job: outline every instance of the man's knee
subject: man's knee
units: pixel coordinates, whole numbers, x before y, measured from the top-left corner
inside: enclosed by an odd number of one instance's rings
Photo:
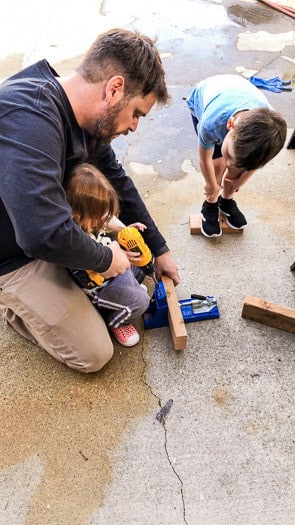
[[[84,351],[82,355],[79,351],[79,357],[71,359],[67,359],[63,362],[69,367],[83,373],[92,373],[97,372],[103,368],[111,359],[113,356],[114,350],[114,346],[110,340],[109,344],[105,344],[104,348],[96,351]]]

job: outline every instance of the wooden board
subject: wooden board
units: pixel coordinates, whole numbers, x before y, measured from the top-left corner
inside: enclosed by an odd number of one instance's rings
[[[177,350],[182,350],[186,348],[187,342],[187,333],[185,324],[180,307],[174,285],[173,280],[163,274],[162,279],[165,288],[167,299],[168,313],[168,317],[169,325],[172,337],[174,349]]]
[[[201,214],[194,214],[190,215],[190,234],[192,235],[201,234],[201,224],[202,218]],[[224,218],[220,213],[219,220],[220,224],[223,233],[240,234],[243,232],[243,229],[236,229],[229,227]]]
[[[272,303],[265,300],[250,296],[247,296],[243,302],[242,317],[249,319],[283,330],[293,333],[295,333],[295,310]]]

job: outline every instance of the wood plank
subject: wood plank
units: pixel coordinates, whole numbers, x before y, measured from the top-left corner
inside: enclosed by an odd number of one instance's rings
[[[242,312],[242,317],[249,319],[283,330],[293,333],[295,333],[295,310],[293,309],[278,305],[262,299],[251,296],[247,296],[244,300]]]
[[[186,328],[177,296],[174,284],[172,279],[164,275],[163,274],[162,279],[165,288],[167,299],[168,313],[168,317],[169,325],[172,337],[174,349],[177,350],[182,350],[186,348],[188,338]]]
[[[201,222],[202,218],[201,214],[192,214],[189,219],[190,225],[190,234],[192,235],[201,234]],[[236,229],[229,227],[224,218],[220,213],[219,220],[220,224],[223,233],[239,234],[243,232],[243,229]]]

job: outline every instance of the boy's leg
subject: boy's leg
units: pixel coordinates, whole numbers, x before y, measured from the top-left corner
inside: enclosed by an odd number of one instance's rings
[[[116,328],[122,324],[126,324],[132,322],[146,311],[150,302],[150,298],[146,291],[140,285],[136,278],[139,272],[137,268],[132,266],[130,270],[126,270],[123,274],[117,276],[105,287],[100,290],[97,295],[97,299],[95,303],[99,308],[108,310],[107,317],[107,323],[110,328]],[[141,276],[142,271],[140,271]]]
[[[104,321],[99,312],[95,309],[86,295],[74,282],[67,270],[43,261],[36,260],[15,271],[0,277],[0,304],[5,320],[21,334],[47,351],[54,358],[72,368],[84,372],[95,372],[104,366],[111,358],[113,354],[113,345]]]
[[[219,197],[218,201],[219,209],[225,219],[227,223],[231,228],[238,229],[242,229],[246,227],[247,221],[243,213],[239,209],[236,202],[233,198],[236,192],[236,187],[235,182],[240,179],[240,177],[244,175],[237,169],[232,169],[230,175],[229,170],[226,170],[222,183],[222,190]]]
[[[219,186],[221,186],[222,182],[222,179],[226,168],[226,164],[223,157],[214,158],[214,155],[213,157],[213,162],[216,180]]]

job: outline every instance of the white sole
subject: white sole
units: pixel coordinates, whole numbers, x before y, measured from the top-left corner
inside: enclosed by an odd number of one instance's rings
[[[247,224],[239,228],[232,225],[229,221],[226,214],[220,210],[220,212],[224,218],[228,226],[233,229],[240,230],[245,229],[243,228],[247,227]]]

